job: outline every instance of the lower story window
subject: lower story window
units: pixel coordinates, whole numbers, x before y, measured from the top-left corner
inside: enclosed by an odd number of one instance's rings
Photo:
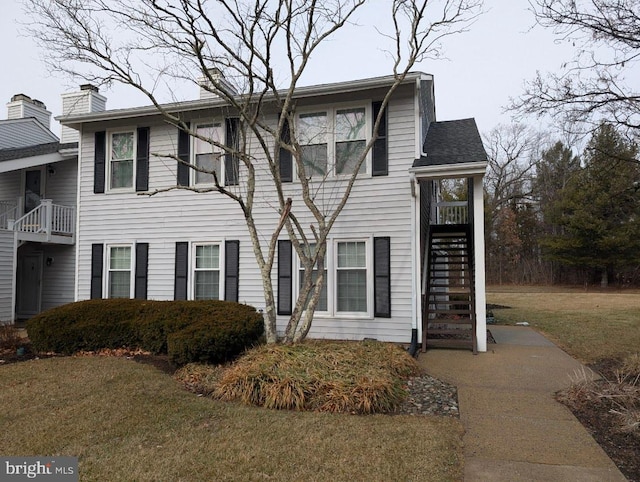
[[[336,284],[337,312],[367,312],[367,267],[366,244],[364,241],[351,241],[349,242],[337,242]]]
[[[193,299],[198,300],[215,300],[220,299],[220,246],[216,244],[207,244],[205,245],[195,245],[194,254],[195,259],[193,265],[194,269],[193,284]]]
[[[108,298],[131,298],[131,246],[110,246],[109,251],[108,284]]]
[[[324,312],[328,311],[327,288],[328,281],[327,278],[327,271],[326,268],[323,272],[324,279],[318,302],[316,306],[316,311],[320,312]],[[318,277],[319,271],[315,265],[311,275],[314,285],[311,289],[310,293],[305,303],[305,307],[307,306],[315,288],[315,283]],[[299,261],[299,288],[301,291],[305,278],[305,270]],[[315,251],[315,244],[308,244],[308,255],[311,256]]]

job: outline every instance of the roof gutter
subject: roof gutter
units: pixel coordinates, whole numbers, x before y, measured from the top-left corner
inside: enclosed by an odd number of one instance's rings
[[[396,80],[393,75],[366,79],[319,85],[299,87],[295,90],[294,99],[300,99],[324,95],[342,94],[363,91],[372,89],[388,87]],[[61,116],[55,117],[61,124],[73,128],[78,129],[80,125],[86,123],[154,116],[159,115],[159,108],[153,105],[146,106],[111,110],[99,112]],[[163,104],[160,107],[170,113],[186,112],[225,107],[229,105],[225,100],[218,98],[210,98]],[[410,72],[405,78],[401,84],[413,83],[418,79],[431,75],[418,72]],[[277,99],[273,93],[264,97],[267,102]],[[282,90],[277,94],[283,96],[287,94],[287,90]],[[239,101],[243,101],[243,94],[237,97]]]

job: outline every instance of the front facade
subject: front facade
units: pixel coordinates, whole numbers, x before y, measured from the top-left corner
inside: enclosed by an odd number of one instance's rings
[[[208,187],[211,175],[186,168],[176,158],[216,171],[219,181],[242,196],[245,172],[210,146],[166,123],[153,107],[64,115],[60,123],[79,132],[78,211],[75,237],[77,258],[74,299],[131,297],[161,300],[214,298],[235,300],[265,309],[261,277],[243,215],[236,202],[216,192],[198,193],[174,187]],[[422,332],[422,267],[425,230],[420,228],[425,196],[434,197],[436,190],[424,186],[450,172],[452,176],[469,178],[480,193],[485,159],[464,159],[455,166],[432,167],[425,159],[426,136],[435,119],[432,76],[411,73],[390,100],[377,143],[365,162],[346,206],[332,230],[326,251],[326,282],[310,333],[315,338],[356,339],[370,338],[407,343]],[[296,131],[305,153],[318,204],[330,211],[337,201],[335,194],[353,168],[349,152],[357,151],[372,135],[373,120],[391,78],[377,78],[300,89],[296,99]],[[226,144],[233,142],[237,120],[220,99],[204,98],[165,107],[180,115],[193,129]],[[285,232],[281,233],[272,279],[276,292],[279,327],[284,328],[304,274]],[[257,191],[255,213],[258,230],[267,238],[281,218],[260,147],[251,138],[248,143],[255,158]],[[280,165],[287,196],[300,203],[300,186],[294,164]],[[470,206],[476,206],[475,226],[482,225],[477,195]],[[478,350],[484,351],[483,327],[478,326]],[[277,123],[277,114],[264,113],[268,122]],[[299,218],[301,225],[310,225],[312,218]],[[485,284],[475,283],[483,293]],[[484,313],[476,319],[483,324]]]

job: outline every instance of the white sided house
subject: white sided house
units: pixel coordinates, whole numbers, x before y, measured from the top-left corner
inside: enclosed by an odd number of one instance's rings
[[[436,123],[433,76],[411,72],[395,92],[385,112],[375,144],[361,170],[348,203],[331,231],[326,258],[326,281],[309,337],[356,340],[367,338],[426,346],[456,343],[483,352],[486,348],[482,183],[487,158],[474,119]],[[244,166],[184,132],[166,122],[154,106],[63,115],[59,120],[65,127],[79,131],[78,218],[75,239],[78,258],[74,299],[124,297],[161,300],[206,298],[235,300],[265,309],[261,277],[243,215],[236,202],[217,192],[199,193],[171,187],[211,185],[213,176],[190,169],[175,158],[215,169],[219,180],[242,196]],[[299,88],[296,92],[295,131],[313,179],[317,172],[316,201],[330,209],[337,203],[335,192],[353,169],[349,159],[373,136],[373,122],[393,78],[384,77]],[[239,120],[221,98],[202,94],[201,99],[162,106],[188,123],[192,129],[218,139],[224,146],[235,143]],[[284,329],[304,273],[285,231],[281,233],[273,274],[279,329]],[[257,194],[254,212],[259,230],[268,238],[280,219],[262,149],[249,138],[247,150],[255,157]],[[469,195],[466,202],[440,203],[440,179],[465,178]],[[302,202],[295,165],[286,154],[280,158],[280,174],[294,205]],[[277,113],[263,112],[266,121],[277,123]],[[311,223],[311,217],[299,220],[303,226]]]
[[[13,95],[7,106],[7,120],[0,120],[0,324],[28,318],[42,311],[75,300],[76,249],[75,248],[78,164],[78,134],[75,130],[63,128],[60,139],[50,131],[51,114],[43,103],[24,94]],[[98,94],[92,86],[84,85],[79,92],[63,95],[63,112],[68,114],[104,110],[106,99]]]

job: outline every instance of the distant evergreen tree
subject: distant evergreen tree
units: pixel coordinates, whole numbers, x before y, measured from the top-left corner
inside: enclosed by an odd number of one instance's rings
[[[584,166],[567,178],[565,186],[549,199],[545,214],[551,225],[557,227],[541,241],[548,259],[575,266],[596,269],[601,273],[601,286],[607,286],[609,273],[614,269],[640,262],[640,165],[636,158],[637,148],[624,140],[610,124],[602,123],[594,133],[584,153]],[[575,167],[573,159],[565,154],[556,159]]]

